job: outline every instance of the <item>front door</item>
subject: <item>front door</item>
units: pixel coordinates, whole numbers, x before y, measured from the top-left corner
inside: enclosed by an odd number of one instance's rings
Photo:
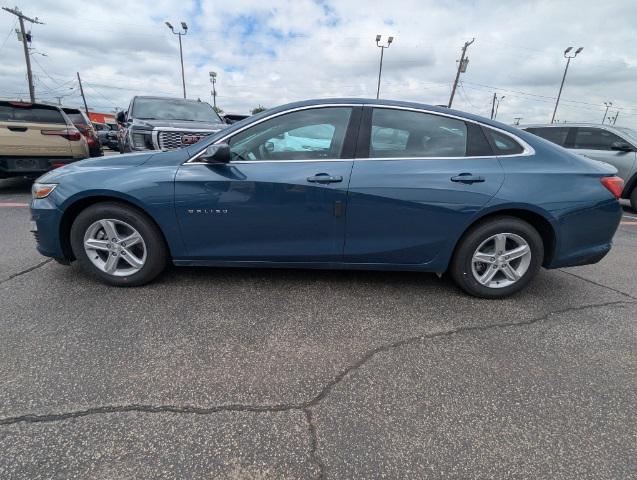
[[[209,164],[185,163],[178,171],[175,183],[175,205],[184,240],[191,259],[218,261],[315,262],[336,262],[342,260],[345,222],[344,217],[347,190],[351,174],[354,140],[349,137],[357,131],[360,114],[359,108],[346,106],[304,109],[276,116],[243,129],[225,140],[231,146],[232,160],[227,164]]]
[[[388,108],[366,109],[360,135],[359,150],[364,158],[355,158],[348,200],[345,262],[375,264],[420,265],[432,262],[443,248],[455,240],[480,209],[496,194],[504,179],[503,170],[480,125],[440,115]]]

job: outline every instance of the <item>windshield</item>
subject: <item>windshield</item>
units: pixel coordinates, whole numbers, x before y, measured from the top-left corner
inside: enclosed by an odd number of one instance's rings
[[[634,130],[629,128],[623,127],[615,127],[616,129],[620,131],[626,136],[633,142],[637,142],[637,131]]]
[[[151,99],[137,98],[134,103],[132,117],[139,119],[183,120],[188,121],[196,121],[221,123],[221,119],[209,104],[204,102],[198,102],[186,101],[175,99]]]

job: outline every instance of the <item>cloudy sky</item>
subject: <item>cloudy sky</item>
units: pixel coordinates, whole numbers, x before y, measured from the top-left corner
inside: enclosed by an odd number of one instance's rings
[[[385,53],[381,97],[435,104],[447,104],[462,43],[476,37],[468,52],[470,62],[454,101],[454,108],[488,116],[494,91],[503,97],[497,119],[509,123],[522,116],[522,123],[549,122],[565,64],[562,53],[568,45],[585,49],[571,64],[556,119],[600,123],[604,115],[604,102],[613,102],[609,115],[619,114],[617,125],[637,127],[637,4],[636,0],[580,1],[358,0],[165,0],[117,2],[58,0],[9,0],[2,5],[13,6],[16,1],[26,15],[37,17],[46,24],[32,26],[32,56],[37,98],[52,101],[59,95],[68,106],[81,104],[75,73],[81,72],[89,107],[101,111],[126,108],[132,96],[143,94],[181,96],[178,40],[163,23],[186,21],[190,29],[184,39],[187,97],[211,101],[208,71],[218,71],[218,103],[226,112],[243,113],[260,104],[268,107],[301,99],[346,96],[375,97],[378,71],[379,50],[375,44],[375,34],[394,35],[395,41]],[[28,97],[23,50],[15,35],[16,18],[0,10],[0,97]]]

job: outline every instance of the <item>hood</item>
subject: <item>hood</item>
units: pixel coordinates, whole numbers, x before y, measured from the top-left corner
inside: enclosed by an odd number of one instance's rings
[[[227,125],[220,122],[205,122],[199,121],[173,120],[145,119],[139,121],[155,128],[165,128],[201,130],[219,130],[225,128]]]
[[[144,163],[158,152],[142,152],[140,153],[134,153],[91,158],[71,163],[59,168],[50,171],[39,177],[36,181],[41,183],[52,182],[57,182],[64,177],[85,168],[119,168],[134,167]]]

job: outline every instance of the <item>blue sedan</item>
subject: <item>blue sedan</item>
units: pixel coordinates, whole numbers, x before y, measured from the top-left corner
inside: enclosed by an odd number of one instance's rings
[[[622,214],[618,200],[623,184],[614,167],[581,157],[531,134],[476,116],[444,108],[414,103],[357,99],[303,101],[272,109],[239,122],[184,149],[160,153],[153,152],[81,161],[45,174],[33,185],[32,218],[40,253],[66,264],[75,260],[96,277],[113,286],[137,286],[152,281],[169,263],[185,266],[229,266],[397,270],[448,273],[463,290],[478,297],[501,298],[523,289],[541,269],[596,263],[608,253]]]

